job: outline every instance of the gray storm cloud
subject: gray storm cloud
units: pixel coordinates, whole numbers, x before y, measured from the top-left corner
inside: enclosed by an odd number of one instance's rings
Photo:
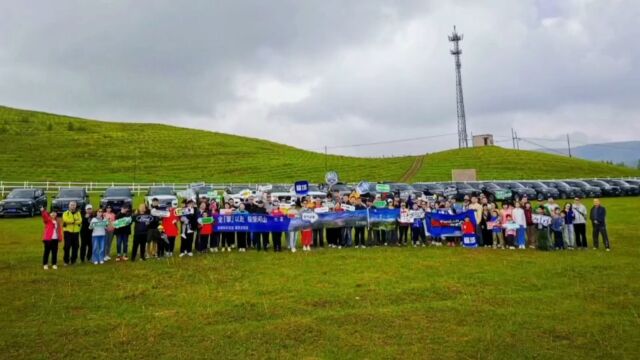
[[[436,1],[184,1],[28,1],[0,2],[0,104],[108,120],[159,122],[260,137],[318,151],[324,146],[354,144],[455,132],[455,101],[453,64],[446,35],[455,23],[463,34],[463,78],[470,131],[507,135],[514,126],[521,136],[557,138],[565,133],[577,133],[589,142],[640,138],[638,91],[640,48],[635,44],[639,31],[635,25],[640,6],[636,1]],[[334,149],[336,153],[360,155],[393,155],[422,153],[456,146],[455,136],[377,146]]]

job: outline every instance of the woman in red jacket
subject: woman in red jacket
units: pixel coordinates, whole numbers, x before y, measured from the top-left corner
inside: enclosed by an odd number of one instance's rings
[[[173,252],[175,248],[175,240],[178,235],[178,228],[177,224],[179,220],[179,218],[176,213],[178,202],[174,200],[170,209],[169,210],[169,216],[162,219],[162,224],[163,228],[168,240],[168,244],[165,244],[164,255],[168,257],[173,256]]]
[[[43,266],[44,270],[48,270],[49,254],[51,254],[51,262],[53,270],[57,270],[57,259],[58,245],[62,238],[62,227],[59,221],[58,221],[56,212],[48,213],[42,206],[40,210],[42,216],[44,225],[43,240],[44,247],[43,262]]]

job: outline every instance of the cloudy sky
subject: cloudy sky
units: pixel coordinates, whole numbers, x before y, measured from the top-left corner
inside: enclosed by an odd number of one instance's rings
[[[540,139],[562,139],[569,132],[576,143],[640,139],[640,29],[640,3],[636,0],[460,0],[456,1],[306,0],[171,1],[167,0],[41,0],[0,1],[0,101],[1,105],[114,121],[157,122],[263,138],[321,152],[325,144],[331,153],[374,156],[422,153],[457,147],[454,66],[447,37],[455,23],[464,36],[462,70],[469,133],[494,133],[502,146],[510,146],[510,130],[515,127],[519,135],[545,146],[558,147],[564,144]],[[340,147],[346,145],[386,142],[411,138],[423,138],[379,145]]]

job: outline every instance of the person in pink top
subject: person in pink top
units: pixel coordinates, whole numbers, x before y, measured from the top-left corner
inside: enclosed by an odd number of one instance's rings
[[[513,207],[507,202],[503,202],[502,205],[502,209],[500,213],[501,217],[502,223],[503,224],[507,223],[507,216],[512,217],[512,215]]]
[[[42,240],[44,245],[43,262],[43,269],[48,271],[49,255],[51,255],[51,264],[53,269],[57,270],[57,255],[59,242],[62,240],[62,227],[59,221],[58,221],[56,212],[48,213],[42,206],[40,209],[44,225],[44,230]]]

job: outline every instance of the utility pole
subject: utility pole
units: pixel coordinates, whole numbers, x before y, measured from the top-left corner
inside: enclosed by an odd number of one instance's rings
[[[568,155],[571,159],[572,155],[571,150],[570,138],[568,132],[566,135],[568,150]]]
[[[516,139],[515,132],[513,128],[511,128],[512,142],[513,149],[516,149]]]
[[[520,140],[518,136],[517,131],[515,131],[515,135],[516,145],[517,150],[520,150],[519,143]]]
[[[458,132],[459,148],[467,148],[468,144],[466,126],[466,120],[462,87],[461,72],[461,67],[460,56],[462,52],[459,46],[459,42],[463,40],[463,35],[457,33],[455,25],[452,34],[448,37],[449,41],[453,43],[453,49],[449,51],[455,57],[456,79],[456,89],[457,111],[457,122]]]

